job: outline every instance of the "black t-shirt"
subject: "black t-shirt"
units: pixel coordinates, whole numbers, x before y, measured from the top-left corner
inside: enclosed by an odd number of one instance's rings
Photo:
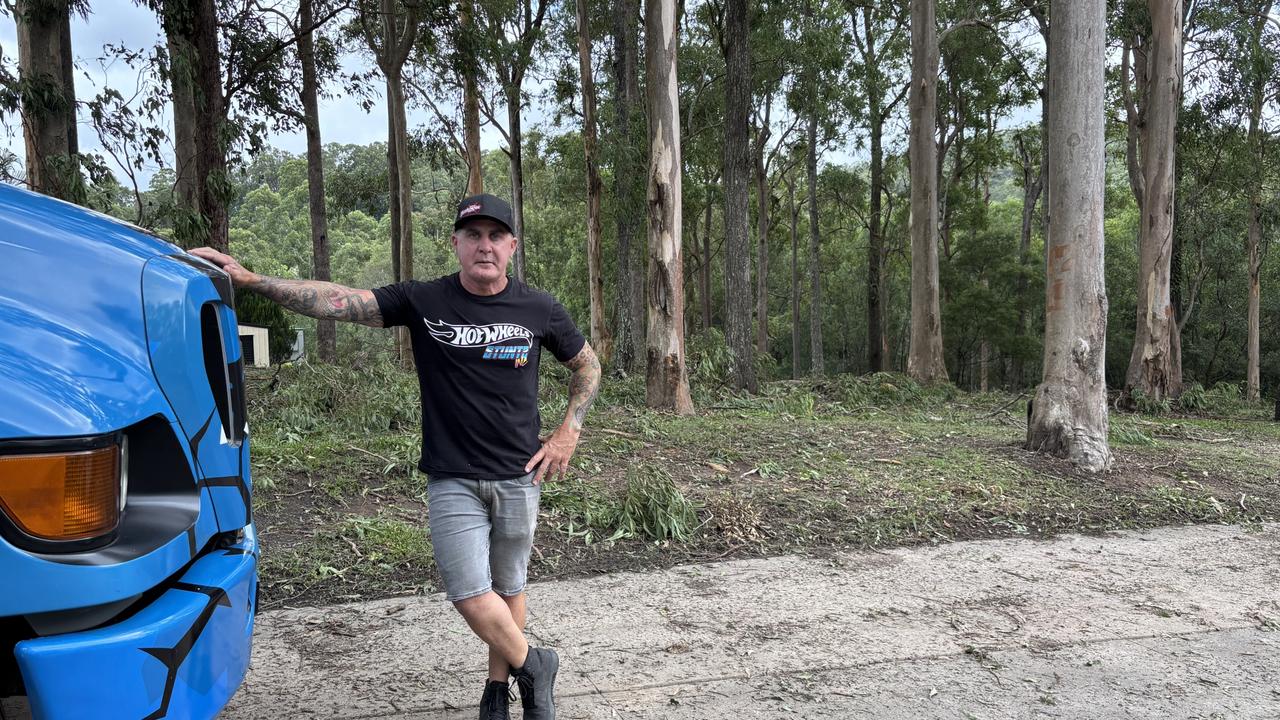
[[[476,296],[464,289],[457,273],[428,282],[410,281],[373,289],[385,326],[408,326],[421,386],[423,454],[418,468],[432,476],[501,479],[523,476],[526,463],[539,449],[538,383],[540,348],[545,346],[561,363],[577,356],[586,342],[564,309],[550,294],[536,290],[510,276],[505,290],[493,296]]]

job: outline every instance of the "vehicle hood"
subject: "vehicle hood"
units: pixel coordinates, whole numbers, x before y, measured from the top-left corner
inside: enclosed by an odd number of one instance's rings
[[[156,385],[148,355],[141,289],[142,268],[149,258],[182,252],[176,247],[131,225],[62,201],[0,184],[0,409],[0,439],[86,435],[116,429],[136,421],[139,408],[155,407]]]

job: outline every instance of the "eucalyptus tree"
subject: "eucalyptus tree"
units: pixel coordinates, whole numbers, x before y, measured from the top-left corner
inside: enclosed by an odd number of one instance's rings
[[[731,382],[736,389],[754,392],[758,389],[752,343],[749,220],[750,149],[749,129],[752,83],[752,64],[747,0],[725,0],[723,8],[723,24],[720,42],[726,65],[724,85],[725,96],[724,147],[725,218],[725,251],[726,339],[732,357]]]
[[[781,176],[777,163],[793,142],[801,120],[799,115],[787,113],[783,102],[786,85],[791,75],[790,69],[796,61],[795,38],[786,31],[792,6],[785,2],[762,2],[757,5],[757,17],[751,28],[751,45],[755,48],[753,102],[751,117],[751,158],[756,200],[756,222],[755,351],[763,356],[768,354],[770,239],[774,201],[773,192]]]
[[[1127,148],[1126,157],[1131,186],[1141,214],[1138,243],[1136,331],[1125,381],[1125,393],[1131,397],[1139,393],[1156,402],[1182,394],[1181,340],[1171,295],[1173,282],[1174,213],[1176,126],[1182,100],[1183,0],[1152,0],[1141,5],[1132,1],[1127,4],[1127,31],[1124,35],[1120,81],[1126,109]]]
[[[636,372],[640,367],[644,341],[642,332],[644,297],[643,274],[644,270],[636,240],[640,231],[639,219],[645,217],[645,165],[646,151],[643,136],[643,99],[640,89],[640,57],[639,40],[641,25],[640,0],[613,0],[612,53],[612,102],[614,109],[609,158],[613,171],[616,238],[617,317],[615,337],[615,362],[624,372]]]
[[[192,203],[186,210],[188,221],[177,227],[179,242],[188,246],[204,243],[225,252],[228,244],[228,207],[234,191],[228,178],[228,137],[233,134],[228,127],[228,94],[224,89],[218,13],[214,0],[146,0],[160,17],[172,56],[171,61],[175,87],[174,121],[175,156],[179,165],[179,200]],[[234,81],[228,66],[228,86]],[[238,74],[235,81],[244,81],[245,75]]]
[[[515,235],[520,238],[513,261],[516,278],[525,280],[528,242],[524,232],[524,203],[522,109],[524,102],[524,80],[535,59],[535,51],[543,38],[543,28],[551,0],[474,0],[477,11],[474,18],[475,30],[484,41],[474,43],[477,59],[486,63],[492,70],[505,102],[507,117],[505,127],[497,119],[491,107],[481,104],[490,122],[499,129],[507,143],[506,151],[510,162],[511,193]]]
[[[1047,97],[1049,124],[1049,194],[1051,209],[1046,257],[1046,317],[1043,379],[1036,392],[1029,417],[1026,446],[1030,450],[1066,458],[1088,472],[1108,469],[1113,461],[1108,442],[1109,423],[1105,376],[1107,305],[1104,270],[1105,124],[1104,120],[1106,0],[1074,0],[1054,5],[1049,50],[1051,65]]]
[[[403,71],[420,33],[424,9],[420,3],[401,0],[367,0],[359,7],[358,17],[359,29],[384,79],[388,122],[388,180],[390,201],[392,258],[396,282],[413,280],[413,197]],[[410,363],[412,358],[408,333],[402,328],[397,330],[398,352],[402,363]]]
[[[18,75],[6,83],[4,105],[21,115],[25,149],[26,184],[33,190],[74,202],[83,202],[86,194],[85,183],[80,169],[77,124],[77,108],[74,77],[75,67],[71,44],[70,21],[72,13],[88,14],[88,3],[84,0],[15,0],[10,8],[16,22],[18,51]]]
[[[944,360],[939,293],[938,250],[937,148],[935,143],[936,83],[939,61],[936,0],[911,0],[911,47],[912,67],[909,97],[910,131],[909,147],[911,186],[912,289],[911,294],[911,341],[906,372],[925,383],[946,382],[948,378]]]
[[[575,14],[579,59],[580,90],[582,101],[583,143],[587,172],[587,253],[591,344],[606,363],[612,354],[612,341],[606,321],[604,298],[603,264],[601,241],[602,228],[600,219],[602,184],[599,172],[595,82],[592,64],[590,22],[587,0],[575,0]]]
[[[885,173],[884,140],[885,126],[907,94],[910,84],[907,76],[907,16],[903,4],[866,2],[862,0],[844,0],[853,47],[856,51],[854,74],[858,78],[865,109],[865,125],[869,152],[870,202],[866,224],[868,235],[867,266],[867,359],[870,372],[886,371],[887,343],[883,291],[886,279],[887,250],[884,238],[890,218],[883,210],[887,191]]]
[[[683,274],[681,249],[682,221],[682,179],[677,68],[678,46],[676,0],[645,0],[646,88],[649,110],[648,129],[651,151],[648,178],[648,265],[646,401],[650,407],[668,410],[684,415],[693,414],[685,363]]]
[[[805,0],[801,8],[801,17],[796,25],[797,39],[795,80],[788,95],[788,108],[803,118],[806,204],[808,213],[809,326],[810,334],[810,374],[821,378],[825,373],[822,313],[824,309],[820,212],[818,198],[818,164],[821,156],[844,124],[844,119],[838,114],[846,98],[842,71],[845,60],[838,8],[826,0]]]

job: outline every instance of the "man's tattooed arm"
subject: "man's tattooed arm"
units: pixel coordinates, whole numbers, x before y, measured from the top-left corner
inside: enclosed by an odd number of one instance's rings
[[[292,311],[314,318],[347,321],[374,327],[384,327],[379,306],[371,290],[359,290],[324,281],[292,280],[257,275],[256,281],[245,284],[246,288],[254,291]]]
[[[564,364],[573,372],[569,384],[569,397],[566,422],[574,431],[581,431],[587,413],[598,393],[601,379],[601,365],[594,351],[588,342],[575,357]]]

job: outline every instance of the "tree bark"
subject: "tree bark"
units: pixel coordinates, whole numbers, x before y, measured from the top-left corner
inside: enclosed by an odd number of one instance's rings
[[[588,9],[586,0],[576,0],[577,29],[583,110],[584,153],[587,170],[587,247],[589,290],[591,344],[603,362],[608,362],[612,352],[612,340],[606,321],[601,240],[602,230],[600,217],[602,185],[598,167],[598,146],[596,122],[596,97],[591,60],[591,45]]]
[[[1182,391],[1182,380],[1179,331],[1171,299],[1174,202],[1175,186],[1174,172],[1177,119],[1181,97],[1182,51],[1182,0],[1150,0],[1149,7],[1152,23],[1151,41],[1145,65],[1149,74],[1145,82],[1146,94],[1142,155],[1143,197],[1139,235],[1139,264],[1135,339],[1126,376],[1126,394],[1130,396],[1138,389],[1154,401],[1177,397]]]
[[[713,321],[712,313],[711,280],[711,237],[713,213],[713,205],[709,197],[705,207],[704,226],[704,232],[702,238],[702,264],[700,270],[700,298],[702,306],[703,329],[706,330],[712,327]]]
[[[725,82],[725,146],[724,153],[726,250],[725,254],[726,338],[732,357],[731,383],[735,389],[757,392],[752,340],[749,220],[748,201],[750,169],[749,121],[751,97],[751,59],[749,41],[747,0],[727,0],[725,11],[725,39],[723,47],[727,71]]]
[[[195,106],[196,176],[201,198],[201,206],[207,225],[209,246],[223,252],[227,252],[229,239],[229,219],[227,207],[233,192],[227,170],[226,147],[222,139],[222,127],[227,117],[226,101],[223,92],[217,18],[214,0],[194,0],[196,7],[193,16],[193,44],[197,57],[195,81],[196,87]]]
[[[822,377],[826,374],[823,346],[822,317],[822,291],[819,216],[817,198],[817,178],[818,142],[816,110],[811,109],[807,125],[807,152],[806,165],[809,226],[810,315],[810,341],[811,351],[810,372],[813,377]]]
[[[618,313],[615,337],[615,363],[627,372],[637,372],[641,359],[644,288],[642,281],[644,269],[635,239],[639,231],[639,220],[645,216],[644,200],[645,186],[644,150],[638,137],[640,101],[639,78],[639,0],[616,0],[613,29],[616,124],[619,140],[615,145],[615,181],[617,248],[618,255],[617,270]]]
[[[684,333],[684,302],[682,256],[682,186],[677,61],[678,33],[675,0],[647,0],[645,9],[647,90],[649,117],[650,162],[648,176],[648,276],[646,402],[649,407],[690,415],[694,410],[690,395],[685,360]]]
[[[388,82],[387,96],[388,100],[388,133],[387,152],[389,193],[388,198],[388,215],[390,235],[390,249],[393,281],[399,282],[403,279],[400,267],[400,240],[401,236],[400,223],[399,163],[397,157],[397,144],[393,140],[395,133],[395,122],[390,100],[392,93]]]
[[[174,189],[179,207],[198,215],[201,211],[195,165],[196,148],[195,133],[195,93],[193,79],[196,60],[194,51],[187,37],[171,29],[167,21],[165,29],[170,60],[169,73],[173,110],[175,165],[176,184]],[[183,233],[179,233],[179,242],[184,240]]]
[[[868,109],[868,126],[870,137],[870,194],[867,263],[867,288],[868,366],[871,373],[882,372],[886,369],[885,358],[887,343],[884,330],[884,310],[882,300],[882,291],[884,284],[884,228],[882,198],[884,191],[883,126],[883,91],[878,81],[875,51],[869,16],[866,20],[868,54],[865,73],[866,79],[864,89],[867,95]]]
[[[1250,402],[1258,402],[1260,398],[1260,275],[1262,260],[1262,185],[1265,176],[1261,124],[1266,78],[1261,72],[1255,70],[1251,89],[1249,125],[1247,140],[1254,167],[1249,174],[1250,180],[1248,210],[1248,224],[1246,242],[1248,285],[1247,314],[1247,338],[1246,399]],[[1264,14],[1260,13],[1253,21],[1253,46],[1260,44],[1266,20]]]
[[[754,157],[756,192],[758,202],[757,216],[756,311],[756,351],[762,355],[768,355],[768,283],[769,255],[768,238],[770,226],[771,194],[768,179],[768,171],[765,155],[767,142],[770,132],[768,125],[769,116],[768,105],[771,101],[771,95],[766,101],[766,109],[764,121],[758,130],[757,145]]]
[[[910,134],[909,144],[911,187],[911,261],[912,273],[911,296],[911,340],[907,370],[909,375],[923,383],[944,383],[948,381],[943,352],[939,293],[938,243],[937,150],[935,142],[936,92],[939,59],[935,11],[936,0],[911,0],[912,79],[909,94]]]
[[[74,82],[74,66],[71,48],[69,3],[65,0],[17,0],[13,10],[17,27],[19,75],[26,88],[23,94],[21,110],[26,158],[26,181],[31,190],[74,202],[84,200],[84,188],[77,160],[78,147]]]
[[[798,225],[800,208],[796,203],[794,180],[787,180],[788,194],[788,207],[790,219],[791,273],[791,291],[790,295],[791,305],[792,335],[791,339],[792,361],[792,379],[800,379],[800,354],[801,350],[800,335],[800,282],[798,260]]]
[[[307,147],[308,198],[313,254],[313,279],[323,281],[331,280],[329,244],[324,189],[323,158],[318,107],[318,87],[313,39],[313,0],[299,0],[299,23],[298,52],[302,77],[301,99],[303,107]],[[319,360],[333,363],[336,359],[336,329],[334,320],[317,320],[317,348]]]
[[[1037,390],[1028,424],[1027,449],[1069,459],[1074,465],[1092,473],[1110,468],[1112,457],[1108,444],[1109,421],[1104,370],[1107,314],[1104,266],[1103,210],[1105,185],[1104,161],[1106,0],[1075,0],[1055,5],[1049,51],[1053,59],[1047,99],[1050,149],[1049,185],[1050,221],[1046,252],[1046,320],[1043,381]]]
[[[470,46],[474,9],[472,0],[461,0],[459,18],[462,32],[463,66],[463,125],[465,158],[468,169],[467,196],[483,193],[482,156],[480,146],[479,110],[475,55]]]

